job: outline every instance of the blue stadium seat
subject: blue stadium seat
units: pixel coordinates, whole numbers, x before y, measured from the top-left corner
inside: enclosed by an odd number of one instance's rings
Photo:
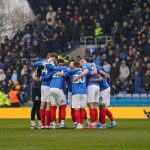
[[[148,95],[144,93],[145,94],[140,94],[140,98],[145,99],[149,98],[148,97]]]
[[[118,99],[123,98],[124,98],[124,95],[121,93],[117,94],[116,95],[116,99],[120,98]]]
[[[132,94],[132,102],[133,106],[139,106],[140,104],[139,97],[140,99],[139,94]]]
[[[150,106],[150,97],[146,94],[139,94],[141,95],[137,94],[131,94],[133,95],[129,94],[123,94],[122,93],[112,96],[111,97],[111,106]]]
[[[148,106],[146,105],[150,104],[150,101],[148,101],[148,95],[146,94],[140,94],[140,105],[143,106]]]
[[[130,99],[132,98],[132,95],[130,94],[124,94],[124,98],[127,99],[125,98]]]
[[[124,94],[125,107],[126,106],[132,106],[133,105],[132,102],[132,95],[130,94]]]
[[[124,96],[124,95],[120,93],[121,94],[117,94],[116,97],[116,102],[117,106],[124,106],[125,105]]]
[[[147,95],[149,100],[150,100],[150,93],[147,94],[149,95]]]
[[[111,96],[110,101],[110,105],[112,106],[116,106],[116,95],[112,95],[114,96]]]

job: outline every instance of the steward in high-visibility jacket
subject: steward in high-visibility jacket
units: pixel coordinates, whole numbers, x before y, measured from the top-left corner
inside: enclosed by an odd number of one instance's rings
[[[0,91],[0,107],[9,107],[10,105],[10,104],[9,100],[7,96],[4,92]]]
[[[15,89],[17,88],[13,87],[12,89],[8,94],[10,100],[11,106],[12,107],[19,107],[19,101],[20,103],[19,98],[19,91]]]
[[[100,40],[102,35],[103,35],[103,30],[101,26],[100,27],[100,23],[98,23],[96,24],[95,33],[95,38],[98,40]]]
[[[60,59],[65,60],[63,61],[67,63],[68,61],[68,56],[65,56],[63,53],[62,55],[58,55],[58,59]]]

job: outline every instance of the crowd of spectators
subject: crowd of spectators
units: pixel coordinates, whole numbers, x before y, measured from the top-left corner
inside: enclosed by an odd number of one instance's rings
[[[78,44],[81,36],[94,36],[98,39],[100,35],[111,35],[113,39],[113,42],[109,44],[104,48],[97,48],[91,56],[95,61],[97,63],[103,65],[108,75],[107,77],[111,85],[112,95],[120,92],[133,93],[149,92],[150,86],[150,0],[140,0],[136,1],[126,0],[68,0],[67,3],[62,3],[64,6],[54,9],[50,6],[47,8],[42,8],[41,17],[33,22],[31,20],[26,24],[24,30],[18,30],[15,36],[11,40],[7,35],[2,42],[0,48],[0,89],[6,93],[10,91],[11,87],[17,84],[19,87],[23,103],[28,99],[30,91],[30,72],[33,70],[32,65],[35,61],[45,57],[47,52],[52,52],[63,53],[69,50],[73,47]]]
[[[96,49],[92,57],[96,60],[94,61],[102,64],[108,74],[108,78],[111,85],[111,95],[116,94],[120,92],[129,93],[150,93],[150,0],[140,1],[134,2],[134,6],[133,10],[130,10],[127,15],[124,15],[120,21],[115,21],[111,29],[111,35],[113,38],[113,42],[109,44],[103,49],[100,48]]]

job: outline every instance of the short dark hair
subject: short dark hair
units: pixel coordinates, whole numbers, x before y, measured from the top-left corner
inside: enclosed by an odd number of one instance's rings
[[[79,68],[80,67],[80,63],[77,61],[73,63],[74,66]]]
[[[72,62],[73,65],[74,61],[71,61],[67,62],[67,65],[65,65],[69,67]]]
[[[69,68],[69,62],[64,62],[64,66],[68,66]]]
[[[88,61],[91,63],[94,63],[94,61],[91,57]]]

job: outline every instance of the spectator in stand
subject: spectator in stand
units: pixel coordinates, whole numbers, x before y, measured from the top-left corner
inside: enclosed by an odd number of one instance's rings
[[[150,60],[147,64],[146,68],[149,70],[150,70]]]
[[[115,81],[111,83],[111,95],[113,95],[117,94],[121,91],[122,91],[121,87],[121,83],[119,79],[116,79]]]
[[[142,66],[145,72],[147,69],[147,65],[150,61],[150,57],[146,56],[145,56],[143,60]]]
[[[96,56],[95,56],[94,60],[93,58],[95,64],[98,65],[100,65],[101,64],[100,55]]]
[[[143,85],[142,86],[144,90],[148,93],[150,92],[150,70],[147,70],[143,78]]]
[[[0,69],[5,70],[5,65],[0,59]]]
[[[135,75],[134,87],[135,93],[141,93],[142,91],[142,84],[143,70],[140,62],[136,62]]]
[[[28,74],[28,66],[25,64],[24,64],[22,69],[21,72],[21,76],[23,76],[27,74]]]
[[[145,45],[143,49],[144,50],[144,54],[145,56],[149,56],[150,58],[150,28],[149,30],[149,39],[148,39],[146,44]]]
[[[120,42],[120,38],[121,26],[120,28],[119,22],[115,21],[117,22],[114,22],[114,25],[111,29],[111,33],[114,38],[115,42],[118,44]]]
[[[111,49],[108,53],[107,60],[109,64],[112,64],[113,63],[115,58],[114,51],[112,50]]]
[[[6,78],[6,76],[3,70],[1,68],[0,71],[0,82],[4,81]]]
[[[60,34],[56,33],[55,32],[54,38],[52,42],[52,47],[55,52],[58,53],[61,51],[61,39]]]
[[[134,93],[133,83],[132,80],[127,80],[126,82],[125,80],[124,88],[125,89],[123,89],[125,93]]]
[[[33,49],[35,52],[36,56],[39,56],[41,52],[40,51],[40,43],[39,45],[40,40],[38,34],[35,32],[34,32],[32,37],[32,41]]]
[[[2,81],[1,83],[0,81],[0,87],[1,91],[5,92],[3,93],[8,93],[9,89],[7,85],[7,82],[6,81]]]
[[[31,20],[25,25],[25,32],[31,34],[33,33],[33,24]]]
[[[106,62],[107,60],[107,55],[104,53],[101,58],[101,63],[103,66],[105,60]]]
[[[20,90],[20,86],[18,81],[12,83],[15,88],[15,89],[19,91]]]
[[[74,13],[73,18],[72,16],[73,20],[74,21],[76,21],[74,20],[79,21],[80,17],[79,11],[77,10],[75,10]]]
[[[51,26],[55,26],[55,23],[56,19],[55,21],[56,17],[56,13],[57,12],[53,11],[53,9],[50,5],[47,13],[46,16],[47,23]]]
[[[18,71],[14,70],[11,77],[11,81],[14,82],[18,81],[18,77],[17,72]]]
[[[128,66],[127,66],[125,61],[122,61],[120,67],[120,73],[119,77],[122,83],[126,82],[124,81],[127,80],[128,76],[129,78],[130,72]]]
[[[120,58],[117,56],[116,55],[115,62],[118,68],[119,66],[120,68]]]
[[[119,68],[116,64],[115,61],[112,65],[112,67],[110,69],[110,79],[111,81],[116,79],[119,78]]]
[[[72,38],[75,42],[78,41],[79,41],[80,37],[79,38],[80,27],[79,22],[76,20],[75,20],[73,25],[72,28]]]
[[[106,61],[104,61],[103,67],[105,71],[107,74],[106,78],[110,79],[110,73],[111,65]]]

